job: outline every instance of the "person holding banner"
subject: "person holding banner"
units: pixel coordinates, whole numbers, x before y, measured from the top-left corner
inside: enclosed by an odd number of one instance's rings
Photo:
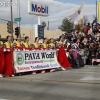
[[[23,44],[23,50],[26,51],[30,51],[29,38],[27,35],[25,38],[25,42]]]
[[[54,39],[52,38],[50,39],[49,48],[52,50],[56,49],[55,48]]]
[[[13,43],[15,44],[15,48],[17,51],[21,51],[22,50],[21,37],[19,34],[17,37],[17,40]]]
[[[26,35],[24,43],[22,44],[23,46],[23,51],[26,51],[27,52],[31,50],[29,43],[29,37],[27,36]],[[28,72],[31,73],[33,74],[33,72]]]
[[[5,68],[5,64],[4,53],[3,47],[3,43],[4,42],[0,41],[0,78],[3,78],[3,73]]]
[[[36,50],[40,50],[39,38],[40,37],[36,37],[35,40],[34,44],[33,42],[34,48]]]
[[[66,55],[66,53],[64,49],[64,43],[63,42],[64,40],[62,36],[60,36],[58,43],[57,41],[58,54],[58,61],[59,63],[62,67],[61,66],[62,70],[67,70],[65,69],[71,67],[71,64],[70,64]]]
[[[22,51],[22,46],[21,39],[21,35],[18,35],[16,41],[14,41],[13,46],[13,50],[16,51]],[[22,73],[18,73],[17,75],[22,75]]]
[[[46,38],[44,38],[43,43],[42,45],[44,50],[48,50],[48,43],[47,45],[48,39]]]
[[[48,39],[46,38],[43,39],[43,44],[41,45],[43,49],[44,50],[48,50],[48,44],[47,43]],[[41,73],[45,73],[46,71],[47,70],[42,70]]]
[[[33,42],[34,50],[40,50],[39,45],[40,47],[39,42],[39,37],[36,37],[35,40],[34,44]],[[36,74],[37,71],[33,71],[32,74]]]
[[[4,52],[5,58],[5,66],[4,75],[7,77],[14,76],[13,73],[14,75],[13,63],[11,62],[13,62],[12,49],[11,36],[7,36],[7,38],[6,36],[7,42],[4,43],[5,48],[4,46],[5,54]]]
[[[52,37],[50,40],[49,46],[48,44],[49,50],[55,50],[55,48],[54,39]],[[50,72],[54,72],[56,70],[54,69],[50,69]]]

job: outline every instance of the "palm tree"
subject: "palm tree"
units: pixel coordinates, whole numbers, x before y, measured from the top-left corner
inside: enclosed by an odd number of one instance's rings
[[[45,29],[46,25],[46,24],[47,23],[43,22],[40,24],[44,26]]]

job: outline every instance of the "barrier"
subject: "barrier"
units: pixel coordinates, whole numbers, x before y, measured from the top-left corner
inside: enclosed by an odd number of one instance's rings
[[[55,68],[59,68],[60,66],[57,60],[56,50],[46,50],[42,51],[44,50],[41,50],[37,51],[26,51],[28,52],[24,51],[14,51],[14,66],[16,73],[25,72],[38,70],[49,69]]]

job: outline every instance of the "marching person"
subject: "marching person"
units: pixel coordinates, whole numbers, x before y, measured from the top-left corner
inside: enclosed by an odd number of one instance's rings
[[[48,43],[47,45],[48,39],[46,38],[44,38],[43,43],[42,45],[44,50],[48,50]]]
[[[6,77],[15,76],[13,75],[14,73],[13,64],[13,60],[12,49],[11,36],[7,36],[7,38],[6,36],[7,42],[4,43],[4,47],[5,45],[4,49],[6,50],[4,54],[5,56],[5,67],[4,74]]]
[[[21,37],[22,36],[18,35],[16,41],[14,42],[15,48],[17,51],[21,51],[22,49]]]
[[[34,44],[33,42],[34,48],[36,50],[40,50],[39,38],[40,37],[36,37],[35,40]]]
[[[70,64],[66,55],[66,53],[64,49],[64,43],[63,42],[64,40],[62,36],[61,35],[57,44],[58,52],[58,61],[61,66],[62,70],[67,70],[65,69],[71,67],[71,64]]]
[[[49,46],[48,44],[49,50],[55,50],[55,48],[54,39],[52,37],[50,40]],[[54,67],[53,69],[50,69],[50,72],[54,72],[55,71]]]
[[[22,51],[22,46],[21,39],[21,35],[18,35],[16,41],[14,41],[13,48],[14,51]],[[18,73],[17,75],[22,75],[22,73]]]
[[[27,35],[25,38],[25,40],[23,44],[23,50],[26,51],[30,51],[29,38]]]
[[[48,50],[48,44],[47,43],[48,39],[46,38],[43,39],[43,44],[41,45],[43,49],[44,50]],[[45,73],[46,71],[47,70],[42,70],[41,73]]]
[[[40,49],[39,45],[40,47],[39,42],[39,37],[36,37],[35,40],[34,44],[33,42],[34,50],[39,50]],[[36,74],[37,71],[36,70],[32,72],[32,74]]]
[[[72,50],[71,54],[72,62],[72,67],[75,68],[79,68],[84,66],[84,63],[81,56],[79,55],[80,47],[79,49],[80,39],[75,39],[73,44],[72,45]]]
[[[35,51],[34,45],[32,43],[30,46],[30,51]]]
[[[5,64],[4,53],[3,47],[3,43],[4,42],[0,41],[0,78],[3,78],[3,74],[5,73],[3,73],[5,68]],[[1,39],[1,35],[0,37]]]
[[[24,51],[30,51],[31,49],[30,50],[29,38],[30,37],[26,36],[25,39],[24,43],[22,44],[23,48],[22,46],[23,50]],[[34,73],[31,71],[29,71],[29,73]],[[24,73],[27,74],[27,72]]]
[[[54,39],[52,38],[50,39],[49,48],[53,50],[55,49]]]

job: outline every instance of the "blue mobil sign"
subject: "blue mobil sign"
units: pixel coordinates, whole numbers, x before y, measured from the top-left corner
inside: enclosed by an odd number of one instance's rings
[[[49,9],[48,5],[43,4],[34,2],[35,1],[28,1],[28,13],[33,15],[44,16],[48,16],[49,14]]]

